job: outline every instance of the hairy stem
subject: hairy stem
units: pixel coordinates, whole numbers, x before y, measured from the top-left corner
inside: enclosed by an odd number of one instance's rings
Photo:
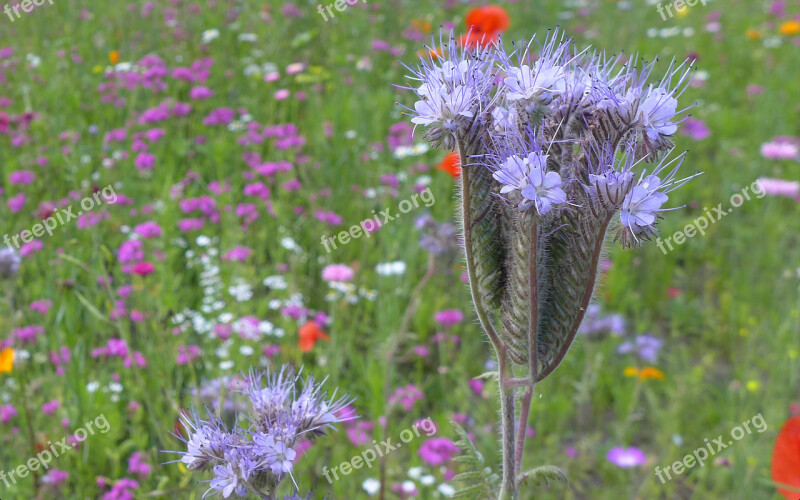
[[[471,217],[469,216],[471,199],[469,176],[472,175],[469,168],[463,166],[463,158],[462,149],[459,144],[458,151],[460,160],[462,163],[461,185],[462,211],[461,215],[462,219],[464,238],[465,258],[469,284],[472,298],[475,309],[482,327],[489,337],[493,345],[498,356],[503,348],[499,337],[490,321],[487,313],[480,299],[480,295],[477,289],[478,278],[475,273],[475,267],[474,256],[471,239],[472,225]]]
[[[516,409],[514,393],[514,388],[507,385],[507,364],[506,355],[504,354],[498,360],[501,364],[499,368],[500,374],[501,421],[503,464],[503,478],[502,485],[498,500],[518,500],[518,492],[516,480],[516,457],[515,434],[515,417]]]

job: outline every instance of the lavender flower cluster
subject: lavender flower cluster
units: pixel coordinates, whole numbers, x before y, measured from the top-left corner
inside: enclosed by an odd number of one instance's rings
[[[426,138],[436,146],[460,150],[463,164],[488,168],[501,187],[499,193],[509,207],[543,216],[555,210],[588,210],[593,202],[607,210],[618,211],[623,229],[619,235],[625,245],[652,232],[670,192],[691,178],[675,179],[684,155],[667,162],[666,158],[673,147],[671,139],[681,121],[677,99],[690,84],[691,64],[671,64],[662,80],[648,84],[655,65],[636,62],[636,57],[621,66],[622,58],[575,50],[573,42],[557,29],[549,34],[535,59],[530,50],[532,42],[508,54],[501,42],[485,48],[462,49],[451,35],[451,39],[430,49],[410,78],[416,82],[411,88],[419,98],[411,112],[413,123],[427,127]],[[634,171],[641,161],[657,163],[652,170]],[[464,147],[477,142],[483,147]]]
[[[305,381],[289,367],[285,366],[278,372],[250,373],[245,379],[241,392],[249,403],[249,409],[243,414],[237,415],[237,422],[231,429],[209,410],[207,418],[201,419],[195,411],[183,413],[180,418],[188,436],[176,436],[186,443],[187,450],[178,452],[182,456],[179,460],[191,471],[211,470],[214,476],[204,497],[218,493],[227,498],[234,494],[240,497],[252,495],[258,498],[274,500],[280,483],[288,476],[292,479],[295,493],[283,500],[298,499],[296,482],[292,474],[298,446],[303,441],[312,441],[323,435],[337,423],[350,420],[357,417],[339,412],[353,400],[346,396],[329,398],[322,390],[322,385],[309,376]]]

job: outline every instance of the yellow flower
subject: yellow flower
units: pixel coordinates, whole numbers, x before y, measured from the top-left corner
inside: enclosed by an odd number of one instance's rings
[[[98,74],[103,72],[103,67],[99,65],[97,65],[93,67],[92,70],[94,74]]]
[[[120,59],[120,55],[119,51],[115,50],[109,52],[108,56],[109,60],[112,65],[116,65],[119,61]]]
[[[779,26],[779,34],[787,36],[797,35],[800,31],[800,21],[794,20],[790,20],[792,21],[787,21],[783,23]]]
[[[639,376],[640,380],[644,381],[650,379],[662,380],[665,378],[665,374],[660,370],[656,368],[652,367],[645,367],[640,371]]]
[[[760,384],[758,381],[752,380],[747,382],[746,386],[747,390],[751,391],[752,392],[756,392],[760,388]]]
[[[0,352],[0,373],[6,373],[11,372],[13,368],[14,356],[14,350],[11,348],[7,348]]]
[[[746,32],[747,39],[748,38],[752,40],[759,40],[761,37],[761,33],[758,31],[754,29],[748,29]]]
[[[688,6],[684,4],[682,8],[676,8],[676,14],[678,18],[682,18],[687,16],[689,12],[689,8]]]
[[[626,368],[625,368],[623,372],[624,376],[629,377],[638,377],[639,375],[639,370],[634,367],[630,366]]]

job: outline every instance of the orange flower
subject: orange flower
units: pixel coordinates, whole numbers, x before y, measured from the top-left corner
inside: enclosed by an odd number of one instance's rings
[[[644,367],[639,373],[639,379],[643,381],[650,379],[663,380],[665,377],[664,373],[660,370],[656,368],[652,367]]]
[[[476,8],[470,11],[466,18],[466,25],[467,29],[471,29],[486,33],[497,33],[505,31],[510,25],[510,18],[507,12],[502,7],[493,5],[488,5],[482,7]]]
[[[112,50],[114,51],[110,51],[108,55],[110,63],[113,65],[115,65],[119,62],[120,58],[120,52],[116,50]]]
[[[447,155],[437,167],[437,169],[441,170],[446,172],[454,178],[460,177],[461,173],[460,160],[457,152],[452,152]]]
[[[500,34],[508,28],[510,24],[510,18],[507,12],[500,6],[489,5],[471,10],[466,17],[466,26],[469,31],[467,35],[463,35],[460,39],[460,43],[466,47],[480,46],[485,47],[494,43],[498,40]]]
[[[779,26],[779,32],[781,35],[790,36],[800,33],[800,23],[796,20],[790,20],[792,21],[787,21],[783,23]]]
[[[307,321],[299,330],[299,346],[302,352],[310,352],[314,347],[318,340],[330,340],[330,337],[321,330],[318,324],[314,321]]]
[[[0,373],[6,373],[11,372],[13,368],[14,356],[14,350],[11,348],[7,348],[4,350],[0,351]]]
[[[757,40],[761,38],[761,33],[758,31],[754,29],[748,29],[746,32],[747,39],[748,38],[752,40]]]
[[[664,373],[660,370],[656,368],[652,367],[645,367],[640,370],[638,368],[631,366],[624,368],[623,375],[629,377],[637,378],[641,381],[652,379],[663,380],[665,377]]]
[[[786,421],[776,439],[772,456],[771,477],[774,482],[800,489],[800,417],[793,417]],[[790,500],[796,500],[800,497],[800,493],[778,488],[778,493]]]

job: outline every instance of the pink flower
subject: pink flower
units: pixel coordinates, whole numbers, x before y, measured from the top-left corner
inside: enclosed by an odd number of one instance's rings
[[[45,299],[44,300],[40,300],[32,302],[29,307],[30,310],[35,311],[42,315],[46,315],[52,305],[52,301]]]
[[[800,201],[800,182],[768,178],[758,178],[757,183],[762,192],[774,196],[785,196]]]
[[[204,86],[196,86],[191,89],[189,95],[190,99],[195,100],[202,100],[207,99],[214,96],[214,92],[210,89]]]
[[[227,261],[242,262],[248,259],[252,253],[251,249],[245,246],[239,246],[227,251],[222,258],[223,261]]]
[[[11,198],[7,201],[7,205],[12,212],[12,213],[16,213],[20,211],[24,206],[26,202],[26,197],[24,193],[19,193],[19,194]]]
[[[155,221],[149,221],[138,225],[134,228],[134,232],[142,237],[147,239],[160,237],[163,231]]]
[[[290,91],[287,89],[279,89],[281,90],[277,90],[274,94],[274,98],[279,101],[287,99],[290,95]]]
[[[184,365],[188,364],[200,356],[201,351],[199,346],[195,345],[190,345],[186,346],[178,346],[178,354],[176,359],[176,363],[180,365]]]
[[[141,452],[135,452],[129,459],[127,474],[135,474],[141,478],[145,478],[151,473],[152,467],[145,461],[144,456]]]
[[[145,170],[154,168],[155,156],[149,153],[142,152],[138,154],[134,161],[135,167],[141,170]]]
[[[419,455],[426,464],[436,467],[444,464],[457,454],[460,453],[460,449],[450,440],[446,438],[433,438],[425,441],[418,451]]]
[[[33,172],[25,170],[15,171],[10,173],[9,178],[9,183],[13,185],[27,185],[33,182],[36,178],[36,174]]]
[[[205,223],[204,219],[200,218],[186,218],[186,219],[179,220],[177,224],[180,230],[184,232],[189,232],[194,230],[198,230],[203,228]]]
[[[143,262],[138,262],[132,266],[132,272],[137,275],[142,276],[146,276],[153,273],[156,267],[151,263],[146,261],[141,261]]]
[[[798,158],[800,151],[800,141],[794,138],[784,137],[775,137],[772,142],[764,143],[761,147],[761,155],[768,159],[784,159],[789,160]]]
[[[456,309],[450,309],[437,312],[434,316],[434,320],[438,323],[442,325],[447,328],[456,324],[463,321],[463,314],[460,310]]]
[[[20,255],[23,257],[27,257],[42,250],[43,244],[39,239],[33,239],[33,240],[23,245],[20,249]]]
[[[18,413],[14,406],[9,404],[7,405],[0,405],[0,423],[7,424],[10,420],[18,415]]]
[[[54,415],[55,413],[61,406],[60,402],[57,400],[53,400],[46,403],[42,406],[41,411],[45,414],[50,415]]]
[[[620,447],[613,447],[608,453],[606,457],[608,461],[622,468],[628,468],[640,466],[646,462],[646,455],[639,449],[635,447],[630,447],[626,448]]]
[[[333,264],[325,267],[322,271],[322,279],[328,282],[348,282],[352,280],[354,276],[354,272],[353,269],[346,265],[342,264]]]

